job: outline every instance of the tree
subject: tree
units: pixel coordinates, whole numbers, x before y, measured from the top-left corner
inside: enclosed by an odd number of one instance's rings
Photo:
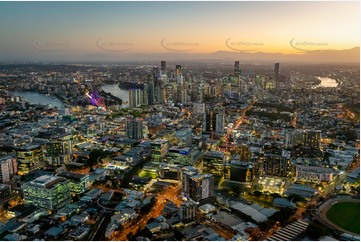
[[[281,198],[282,196],[280,194],[276,193],[271,193],[271,196],[274,198]]]
[[[253,194],[254,196],[259,197],[264,194],[260,191],[254,191]]]
[[[286,223],[289,218],[293,215],[294,215],[294,210],[287,208],[282,208],[282,209],[273,214],[270,218],[270,219],[274,221],[278,221],[283,224]]]
[[[294,202],[305,202],[306,200],[305,198],[297,194],[290,194],[288,197],[288,199],[293,201]]]
[[[265,221],[264,221],[260,223],[259,222],[259,227],[263,230],[268,230],[272,228],[274,223],[272,221],[268,220],[267,220]]]
[[[127,235],[127,239],[130,240],[131,240],[132,236],[133,238],[133,233],[131,232]]]
[[[3,207],[6,211],[9,207],[10,209],[10,203],[9,202],[5,202],[3,205]]]
[[[314,223],[310,223],[307,228],[306,230],[306,234],[312,238],[316,240],[323,236],[328,235],[329,233],[328,229],[320,225]]]

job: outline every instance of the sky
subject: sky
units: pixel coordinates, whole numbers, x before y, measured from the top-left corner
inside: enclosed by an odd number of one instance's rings
[[[360,38],[360,2],[338,2],[0,2],[0,55],[4,59],[28,58],[60,56],[66,57],[83,56],[91,58],[100,54],[118,55],[122,53],[144,53],[148,54],[173,52],[202,53],[211,53],[219,51],[255,51],[290,54],[319,49],[349,49],[359,46]]]

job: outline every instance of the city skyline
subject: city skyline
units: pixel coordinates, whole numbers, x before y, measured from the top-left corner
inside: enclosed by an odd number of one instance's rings
[[[70,2],[0,2],[0,27],[2,34],[0,38],[0,61],[36,61],[40,60],[55,61],[113,61],[117,60],[121,61],[141,59],[141,57],[156,59],[161,55],[192,59],[209,59],[211,54],[223,59],[224,55],[242,54],[260,59],[265,58],[276,58],[281,55],[285,58],[308,61],[315,55],[323,53],[323,57],[315,58],[328,60],[326,52],[344,51],[340,54],[340,62],[345,55],[345,62],[358,62],[359,58],[359,48],[360,25],[359,21],[360,11],[358,2],[184,2]],[[349,54],[343,52],[354,52]]]

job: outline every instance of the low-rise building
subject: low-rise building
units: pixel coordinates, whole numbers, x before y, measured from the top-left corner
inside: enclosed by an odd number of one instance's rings
[[[81,194],[85,192],[89,189],[89,175],[85,174],[81,174],[69,172],[63,171],[65,172],[61,172],[56,176],[62,177],[68,180],[69,182],[69,188],[72,194]]]
[[[323,181],[327,182],[331,182],[333,179],[334,171],[332,168],[328,168],[316,166],[312,166],[296,165],[296,180],[299,181],[304,181],[311,182],[320,183]]]

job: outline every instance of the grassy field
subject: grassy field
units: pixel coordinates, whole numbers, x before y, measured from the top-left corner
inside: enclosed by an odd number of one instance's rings
[[[334,205],[328,210],[326,215],[329,220],[340,227],[348,231],[355,233],[360,233],[360,203],[346,202],[340,202]]]
[[[138,175],[138,176],[143,177],[151,177],[152,179],[156,179],[158,177],[156,173],[152,172],[144,171],[142,170]]]

